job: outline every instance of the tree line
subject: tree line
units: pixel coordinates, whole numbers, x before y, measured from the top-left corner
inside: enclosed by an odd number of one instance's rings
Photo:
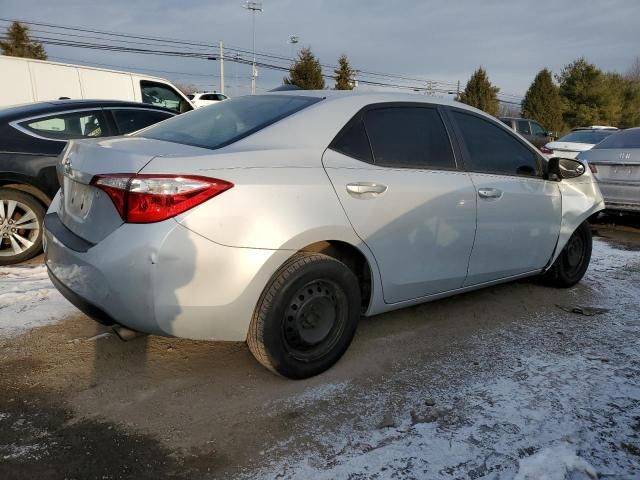
[[[547,67],[538,72],[526,93],[522,102],[521,113],[524,118],[530,118],[538,121],[549,131],[560,133],[579,126],[599,125],[609,125],[624,128],[640,126],[640,57],[636,57],[632,65],[625,73],[605,72],[584,58],[579,58],[564,66],[555,76]],[[499,110],[498,87],[492,85],[485,70],[479,67],[468,81],[464,91],[460,94],[458,100],[496,116]]]

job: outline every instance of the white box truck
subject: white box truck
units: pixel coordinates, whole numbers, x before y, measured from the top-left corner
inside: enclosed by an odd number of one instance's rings
[[[161,78],[147,76],[135,73],[53,62],[0,55],[0,107],[38,101],[57,100],[62,98],[77,99],[95,99],[136,101],[166,107],[181,113],[192,110],[193,106],[187,97],[169,81]]]

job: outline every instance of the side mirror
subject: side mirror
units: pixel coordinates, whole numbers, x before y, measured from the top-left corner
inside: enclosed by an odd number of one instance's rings
[[[578,160],[558,157],[554,157],[548,160],[547,175],[549,180],[554,180],[559,181],[562,179],[569,179],[578,177],[584,174],[586,170],[585,165]]]

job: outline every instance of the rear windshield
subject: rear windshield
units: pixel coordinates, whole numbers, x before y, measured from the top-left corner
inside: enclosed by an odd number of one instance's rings
[[[640,128],[635,128],[631,129],[625,130],[609,137],[594,148],[601,149],[617,149],[640,148]]]
[[[559,142],[571,142],[575,143],[596,144],[600,142],[611,135],[617,131],[614,130],[583,130],[572,132],[557,140]]]
[[[180,115],[146,129],[134,135],[142,137],[168,141],[206,148],[215,149],[228,145],[321,100],[316,97],[281,95],[256,95],[233,98],[186,114]]]

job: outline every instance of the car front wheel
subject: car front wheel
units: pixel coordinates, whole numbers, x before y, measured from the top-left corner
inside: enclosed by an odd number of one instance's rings
[[[543,277],[543,282],[548,285],[561,288],[567,288],[572,286],[579,282],[585,274],[590,262],[592,250],[592,233],[588,222],[583,222],[574,232],[553,265]]]
[[[318,374],[332,366],[343,354],[350,344],[356,329],[360,314],[360,292],[357,278],[347,266],[333,258],[319,253],[301,252],[291,257],[275,274],[261,295],[252,319],[247,338],[249,348],[258,361],[274,372],[289,378],[300,379]]]
[[[42,227],[45,211],[41,204],[32,196],[23,192],[9,188],[0,188],[0,265],[9,265],[28,260],[40,252],[42,248]]]

